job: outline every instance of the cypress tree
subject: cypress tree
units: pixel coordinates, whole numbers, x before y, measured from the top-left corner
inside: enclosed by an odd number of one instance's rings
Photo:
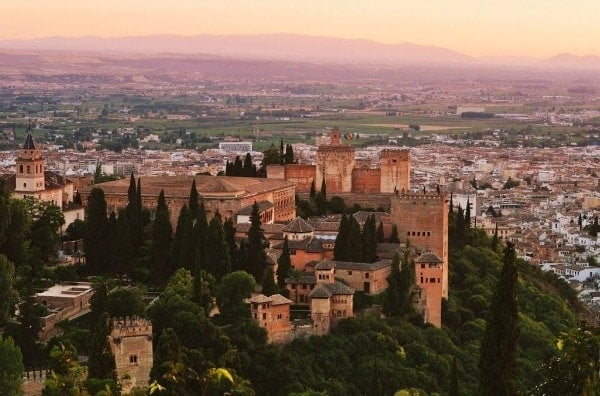
[[[285,158],[285,162],[286,164],[290,164],[294,163],[294,157],[293,148],[291,144],[287,144],[289,145],[286,145]]]
[[[397,226],[398,225],[394,224],[392,225],[392,229],[389,241],[391,243],[400,243]]]
[[[377,240],[380,244],[381,243],[385,242],[385,238],[384,231],[383,222],[379,222],[379,224],[377,228]]]
[[[141,248],[142,242],[141,230],[142,228],[141,209],[138,205],[138,191],[136,187],[136,181],[132,172],[130,179],[130,183],[128,191],[128,203],[126,209],[127,218],[129,225],[130,239],[133,246],[133,250],[136,256]]]
[[[362,234],[363,252],[363,257],[365,262],[371,263],[376,261],[377,251],[377,245],[378,241],[377,237],[376,220],[375,215],[373,214],[368,217],[363,226]]]
[[[191,214],[187,206],[184,203],[179,215],[173,242],[173,250],[172,254],[173,258],[173,263],[175,268],[183,268],[192,269],[194,260],[193,226]]]
[[[315,182],[314,178],[311,183],[310,192],[310,199],[315,199],[316,195]]]
[[[384,300],[384,312],[390,316],[400,317],[406,320],[414,316],[416,312],[414,305],[416,300],[417,292],[415,281],[415,274],[414,261],[409,259],[410,251],[409,246],[407,246],[402,259],[402,264],[400,267],[400,257],[397,253],[392,260],[392,270],[387,279],[388,286]]]
[[[336,239],[334,249],[334,260],[339,261],[348,261],[350,256],[349,253],[349,242],[351,227],[350,219],[343,213],[341,219]]]
[[[136,208],[138,212],[138,216],[140,220],[139,223],[137,231],[136,229],[137,234],[136,235],[139,240],[140,246],[144,243],[144,228],[149,223],[145,223],[143,213],[144,209],[142,203],[142,196],[141,177],[139,177],[137,183],[136,199],[137,201]]]
[[[223,222],[223,229],[225,237],[225,240],[229,249],[229,253],[231,265],[232,270],[238,270],[238,267],[234,268],[237,264],[237,254],[238,250],[235,238],[236,229],[230,217]]]
[[[262,294],[269,296],[279,293],[279,290],[275,282],[274,277],[272,266],[270,266],[266,269],[264,278],[262,282]]]
[[[449,204],[448,216],[449,220],[453,219],[454,215],[453,198],[453,194],[451,194]]]
[[[266,256],[264,250],[266,246],[265,238],[262,230],[258,204],[254,201],[250,218],[251,225],[248,231],[248,237],[246,265],[246,270],[256,279],[263,279],[263,272],[267,265]]]
[[[243,174],[243,167],[242,162],[239,156],[236,156],[233,166],[232,171],[232,176],[242,176]]]
[[[192,221],[197,219],[198,218],[199,206],[199,199],[198,192],[196,186],[195,177],[192,182],[190,193],[188,206]]]
[[[108,233],[107,205],[105,199],[103,190],[99,188],[93,188],[90,193],[88,201],[86,224],[86,229],[84,237],[84,241],[86,254],[86,264],[92,273],[101,273],[107,269]]]
[[[133,262],[133,245],[131,239],[131,233],[129,228],[129,224],[125,209],[119,209],[114,228],[114,237],[112,238],[113,268],[115,273],[127,273],[131,275],[133,271],[132,260]]]
[[[107,379],[117,380],[115,360],[108,340],[108,336],[112,330],[112,322],[106,311],[100,318],[91,336],[89,357],[88,364],[88,378]]]
[[[491,247],[494,252],[495,250],[496,252],[499,241],[498,230],[498,223],[495,224],[495,229],[493,237],[491,243]]]
[[[328,200],[327,199],[327,197],[326,184],[325,177],[323,177],[321,186],[320,193],[324,201]]]
[[[285,287],[285,278],[290,276],[292,268],[291,263],[291,258],[288,238],[285,236],[282,252],[278,260],[277,277],[277,284],[282,291]]]
[[[204,205],[202,201],[199,203],[198,216],[194,223],[193,228],[193,242],[195,247],[194,254],[194,273],[204,267],[205,263],[205,243],[206,237],[208,230],[208,224],[205,211]]]
[[[516,253],[512,244],[508,242],[504,250],[503,265],[497,285],[491,301],[484,337],[481,344],[479,367],[480,372],[479,387],[481,394],[506,395],[514,395],[515,391],[513,382],[516,371],[517,347],[519,334],[517,295],[518,279],[518,271],[516,263]]]
[[[363,255],[363,244],[360,226],[355,217],[350,215],[351,226],[350,230],[349,245],[349,253],[350,255],[349,260],[355,262],[363,262],[365,259]]]
[[[281,137],[280,144],[280,148],[279,152],[280,158],[280,162],[282,165],[285,164],[285,158],[284,147],[283,140]]]
[[[460,396],[459,378],[458,373],[457,359],[456,356],[453,358],[453,362],[451,375],[450,388],[448,394],[448,396]]]
[[[153,364],[150,373],[150,379],[158,382],[163,381],[163,376],[166,372],[166,368],[162,365],[165,363],[170,362],[174,363],[181,362],[183,358],[183,353],[181,344],[174,330],[170,327],[163,330],[156,343],[156,348],[153,355]]]
[[[164,190],[161,190],[159,195],[155,218],[153,225],[152,233],[153,237],[152,242],[152,255],[154,266],[158,273],[164,280],[168,279],[173,271],[171,267],[171,256],[170,252],[172,239],[172,227],[170,222],[169,211],[165,199]]]
[[[218,280],[231,271],[231,265],[229,253],[229,248],[225,239],[225,235],[222,224],[220,214],[217,212],[210,222],[209,222],[205,245],[206,245],[206,254],[205,258],[206,262],[205,269]]]
[[[468,198],[465,212],[465,220],[464,218],[465,228],[467,230],[469,230],[471,226],[471,205],[469,200]]]

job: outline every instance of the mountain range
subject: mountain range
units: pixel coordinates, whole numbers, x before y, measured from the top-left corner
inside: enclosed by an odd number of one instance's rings
[[[380,65],[397,66],[424,64],[430,65],[479,66],[513,66],[551,69],[600,70],[600,57],[595,55],[581,56],[562,54],[547,58],[498,56],[475,57],[441,47],[408,43],[391,44],[362,39],[349,39],[281,33],[254,35],[204,35],[188,36],[166,35],[111,37],[86,36],[82,37],[55,37],[21,40],[0,40],[0,50],[84,51],[89,52],[109,52],[146,55],[169,54],[205,55],[251,59],[308,62],[320,62],[330,64]]]

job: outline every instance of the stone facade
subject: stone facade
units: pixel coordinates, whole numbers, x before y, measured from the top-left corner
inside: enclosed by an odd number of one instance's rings
[[[403,189],[410,190],[410,151],[406,149],[384,149],[380,154],[380,168],[371,168],[370,161],[360,161],[356,160],[353,146],[341,144],[340,130],[334,127],[328,144],[320,145],[317,149],[315,165],[288,164],[284,166],[275,165],[267,167],[267,174],[270,179],[284,179],[295,184],[297,191],[303,193],[308,193],[314,180],[315,190],[320,190],[323,179],[325,179],[327,193],[338,195],[346,193],[392,193]]]
[[[290,319],[290,305],[293,301],[281,295],[277,294],[268,297],[262,294],[251,296],[250,301],[251,315],[258,323],[262,327],[267,331],[268,339],[269,343],[282,344],[291,341],[292,337],[292,323]]]
[[[295,218],[295,187],[293,183],[282,180],[271,180],[259,178],[254,178],[219,176],[163,176],[159,177],[141,177],[142,205],[152,211],[156,209],[159,192],[164,189],[166,201],[170,211],[172,223],[176,224],[179,213],[184,204],[188,203],[193,178],[195,178],[199,197],[203,200],[207,216],[210,220],[217,210],[224,219],[231,218],[235,221],[237,212],[250,206],[255,202],[267,201],[272,203],[274,207],[273,216],[275,222],[286,222]],[[85,206],[92,187],[100,187],[104,192],[108,210],[112,212],[127,206],[127,192],[129,185],[129,178],[116,181],[103,183],[81,189],[81,196]]]
[[[416,283],[422,290],[424,294],[424,317],[425,321],[439,328],[442,326],[441,310],[442,290],[442,280],[444,277],[444,268],[442,260],[436,255],[432,253],[425,253],[418,258],[415,262],[415,269]]]
[[[148,387],[150,371],[153,363],[152,334],[152,326],[149,321],[139,318],[126,318],[113,321],[113,329],[111,333],[108,337],[112,352],[114,354],[118,378],[122,386],[122,390],[124,394],[128,392],[134,387]]]
[[[397,226],[399,238],[402,242],[410,241],[411,246],[422,252],[431,252],[437,255],[442,261],[443,270],[442,283],[442,298],[448,298],[448,197],[446,193],[419,193],[402,191],[393,195],[391,199],[391,220]]]

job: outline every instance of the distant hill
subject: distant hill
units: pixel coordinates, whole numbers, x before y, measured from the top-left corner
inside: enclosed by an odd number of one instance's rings
[[[445,48],[407,43],[389,44],[360,39],[348,39],[325,37],[320,37],[281,33],[281,34],[247,35],[203,35],[191,36],[159,35],[104,38],[91,36],[77,37],[54,37],[26,40],[0,40],[0,49],[54,50],[85,51],[103,51],[152,54],[161,53],[196,54],[207,54],[220,56],[302,61],[332,62],[337,63],[394,64],[419,63],[474,63],[475,58]]]

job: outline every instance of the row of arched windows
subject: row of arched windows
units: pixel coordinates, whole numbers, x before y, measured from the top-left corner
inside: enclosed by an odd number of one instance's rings
[[[42,165],[35,165],[35,173],[39,173],[42,171],[43,167]],[[26,168],[26,173],[30,174],[31,172],[31,165],[27,165]],[[24,167],[25,166],[21,165],[19,167],[19,173],[24,173]]]

